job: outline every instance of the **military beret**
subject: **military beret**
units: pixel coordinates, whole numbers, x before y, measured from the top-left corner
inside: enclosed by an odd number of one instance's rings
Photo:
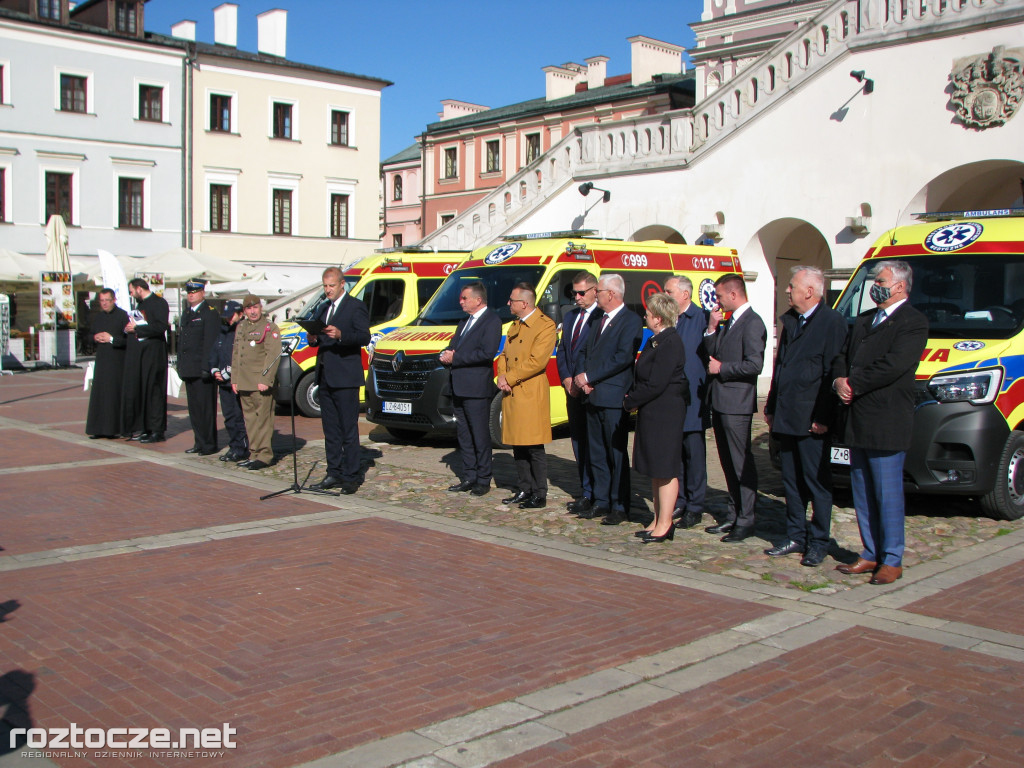
[[[261,299],[253,294],[247,294],[243,300],[242,304],[243,308],[262,304]]]

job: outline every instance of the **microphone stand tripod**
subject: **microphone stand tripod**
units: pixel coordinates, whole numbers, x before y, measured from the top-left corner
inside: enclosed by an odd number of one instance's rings
[[[341,496],[340,492],[321,489],[308,488],[299,483],[297,467],[297,444],[295,422],[295,385],[294,380],[291,385],[291,392],[289,397],[290,409],[292,451],[293,477],[293,482],[289,487],[260,497],[260,502],[287,493],[299,494],[306,493],[329,496]],[[285,346],[280,357],[290,359],[298,342]],[[294,377],[294,367],[289,367],[289,376]]]

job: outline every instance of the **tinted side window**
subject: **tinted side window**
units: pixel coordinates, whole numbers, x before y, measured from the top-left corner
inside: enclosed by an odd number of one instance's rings
[[[537,306],[554,321],[559,324],[563,316],[575,306],[575,298],[572,293],[573,277],[581,271],[578,267],[569,269],[563,269],[554,274],[544,291],[537,299]]]
[[[359,296],[367,306],[369,313],[371,326],[378,325],[399,315],[401,311],[405,288],[405,282],[400,279],[380,279],[369,282]]]
[[[418,308],[422,308],[438,289],[443,282],[443,278],[419,278],[417,282],[417,288]]]

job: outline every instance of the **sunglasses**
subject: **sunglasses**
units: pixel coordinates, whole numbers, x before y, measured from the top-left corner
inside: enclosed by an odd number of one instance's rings
[[[589,291],[593,290],[597,286],[592,286],[582,291],[576,290],[572,291],[575,296],[581,296],[586,295]]]

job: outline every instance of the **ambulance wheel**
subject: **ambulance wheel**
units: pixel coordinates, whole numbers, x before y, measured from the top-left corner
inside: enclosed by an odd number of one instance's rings
[[[493,447],[502,449],[510,447],[502,442],[502,407],[503,394],[499,392],[492,401],[490,408],[489,428]]]
[[[295,394],[295,401],[298,412],[307,417],[312,418],[321,418],[321,411],[318,396],[318,386],[315,382],[315,375],[311,372],[299,381]]]
[[[1008,438],[998,464],[995,485],[992,491],[982,497],[981,504],[985,513],[995,519],[1008,520],[1016,520],[1024,516],[1024,431],[1013,431]]]
[[[399,440],[407,442],[416,442],[424,438],[425,432],[417,430],[390,426],[386,426],[385,429],[391,436]]]

